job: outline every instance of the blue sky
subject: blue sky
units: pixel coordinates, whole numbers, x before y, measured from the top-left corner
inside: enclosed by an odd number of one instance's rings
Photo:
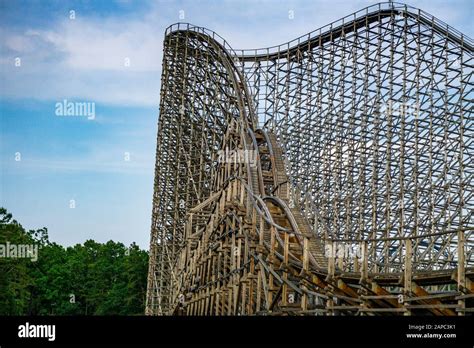
[[[51,239],[65,245],[81,243],[90,238],[103,242],[111,239],[128,244],[135,240],[142,248],[148,248],[152,197],[163,36],[166,26],[179,21],[204,26],[217,32],[235,48],[257,48],[279,44],[318,28],[378,1],[307,0],[289,1],[253,0],[201,1],[197,0],[179,1],[26,1],[0,0],[0,204],[8,209],[27,228],[48,227]],[[436,0],[406,2],[433,15],[473,38],[474,1],[469,0],[440,1]],[[55,113],[55,104],[64,101],[95,103],[95,118],[79,117],[58,117]],[[293,20],[287,15],[290,9],[294,14]],[[71,209],[71,199],[76,207]]]

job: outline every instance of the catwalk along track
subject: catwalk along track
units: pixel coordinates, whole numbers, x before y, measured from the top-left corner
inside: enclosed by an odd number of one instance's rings
[[[154,189],[146,315],[471,315],[474,310],[474,195],[473,40],[423,11],[399,3],[381,3],[364,9],[280,46],[251,50],[233,50],[221,36],[204,28],[181,23],[168,27],[165,36]]]

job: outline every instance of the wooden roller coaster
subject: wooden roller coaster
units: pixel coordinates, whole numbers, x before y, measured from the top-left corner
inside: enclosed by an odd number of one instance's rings
[[[472,114],[473,80],[473,42],[469,38],[422,11],[399,3],[376,4],[284,45],[258,50],[233,50],[226,41],[207,29],[180,23],[169,27],[165,36],[146,314],[154,315],[470,315],[474,310],[474,231],[474,119]]]

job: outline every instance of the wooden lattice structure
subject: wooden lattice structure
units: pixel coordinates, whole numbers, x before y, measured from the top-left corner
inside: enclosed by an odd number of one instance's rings
[[[270,315],[293,314],[324,315],[368,315],[391,314],[462,315],[472,313],[474,290],[474,195],[473,40],[421,10],[397,3],[376,4],[285,44],[259,50],[233,50],[225,40],[210,30],[181,23],[170,26],[165,35],[146,314],[153,315]]]

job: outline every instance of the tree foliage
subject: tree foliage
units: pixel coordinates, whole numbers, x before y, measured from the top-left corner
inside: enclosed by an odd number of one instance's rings
[[[4,208],[0,208],[0,245],[8,243],[11,245],[28,244],[38,245],[38,260],[33,262],[31,258],[12,258],[0,257],[0,315],[140,315],[144,312],[148,258],[147,252],[142,250],[134,243],[127,247],[122,243],[110,241],[106,243],[99,243],[89,239],[83,244],[78,244],[71,247],[64,247],[49,240],[47,228],[26,231]]]

